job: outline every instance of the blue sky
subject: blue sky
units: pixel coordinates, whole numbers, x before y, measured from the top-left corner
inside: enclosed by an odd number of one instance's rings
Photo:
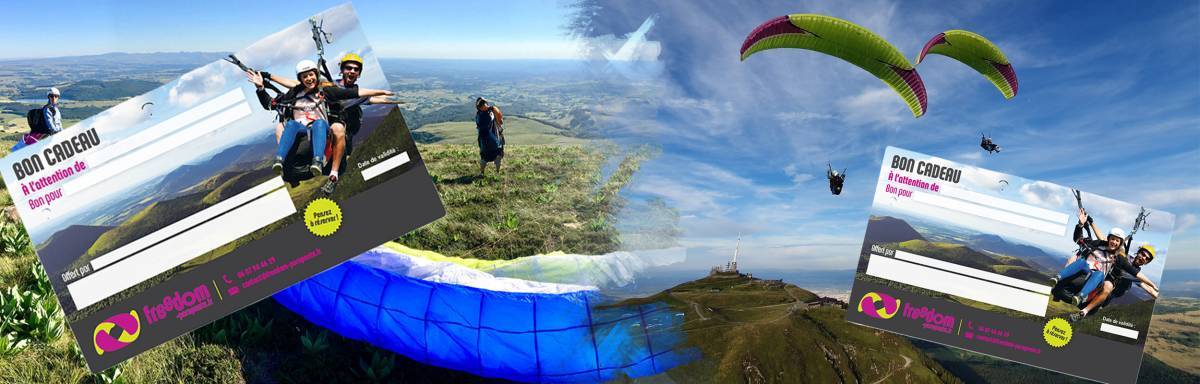
[[[8,20],[0,28],[8,45],[0,54],[0,59],[83,55],[111,52],[209,51],[230,51],[249,45],[258,39],[322,10],[342,4],[347,1],[233,1],[219,0],[192,2],[134,1],[68,1],[54,1],[51,6],[36,2],[18,2],[4,5]],[[552,1],[493,2],[472,0],[447,2],[413,1],[356,1],[352,3],[358,12],[363,27],[377,51],[384,57],[447,58],[567,58],[576,54],[575,46],[563,35],[562,22],[569,10]]]
[[[976,2],[951,6],[934,2],[753,2],[723,3],[619,1],[617,7],[603,7],[589,21],[589,36],[603,42],[632,33],[651,16],[658,15],[645,37],[654,48],[642,58],[657,60],[651,82],[662,88],[663,99],[648,105],[610,105],[605,135],[632,143],[652,142],[663,146],[662,156],[647,165],[631,187],[632,197],[661,197],[680,209],[685,244],[691,246],[689,267],[703,268],[728,256],[738,232],[745,233],[743,265],[763,268],[850,269],[856,260],[884,147],[892,145],[1030,179],[1047,181],[1175,213],[1177,225],[1169,267],[1200,268],[1200,185],[1200,67],[1200,3],[1122,2],[1099,7],[1037,2]],[[57,2],[52,31],[46,31],[38,4],[9,4],[10,22],[1,27],[11,43],[0,57],[39,57],[109,52],[232,51],[340,2],[277,2],[255,3],[210,1],[196,4]],[[563,34],[571,11],[559,2],[454,2],[354,2],[368,40],[379,57],[489,58],[577,58],[580,45]],[[912,60],[929,36],[948,29],[969,29],[990,38],[1009,56],[1020,80],[1020,95],[1006,102],[992,86],[968,68],[945,57],[933,56],[919,67],[929,94],[929,114],[915,120],[891,90],[865,72],[829,56],[799,50],[768,50],[739,63],[737,51],[746,34],[762,21],[790,13],[819,13],[855,21],[885,38]],[[830,197],[822,177],[826,160],[850,170],[845,193]],[[1006,149],[1000,155],[984,155],[977,146],[979,132],[989,132]]]
[[[1200,4],[1120,3],[1097,8],[1034,2],[988,2],[948,7],[936,3],[871,1],[850,3],[738,2],[738,6],[679,3],[626,3],[601,12],[588,23],[594,34],[627,33],[652,14],[660,17],[646,38],[661,44],[663,101],[651,107],[629,105],[611,116],[613,135],[631,142],[654,141],[664,146],[663,156],[646,167],[633,184],[634,195],[663,198],[680,209],[692,268],[714,264],[731,255],[737,232],[744,233],[742,265],[751,268],[812,269],[850,269],[856,261],[884,147],[892,145],[996,171],[1054,183],[1176,214],[1176,225],[1168,269],[1200,267],[1197,219],[1200,203],[1200,78],[1196,64],[1200,58]],[[929,114],[915,120],[898,97],[870,74],[837,59],[810,51],[778,50],[763,52],[739,63],[738,50],[746,34],[763,21],[790,13],[820,13],[853,21],[881,35],[912,60],[932,35],[950,29],[969,29],[990,38],[1006,52],[1020,80],[1020,94],[1007,102],[995,88],[968,67],[944,57],[932,57],[918,67],[929,93]],[[823,175],[825,161],[850,169],[845,192],[840,196],[830,196]],[[978,148],[980,131],[990,133],[1006,150],[989,156]]]

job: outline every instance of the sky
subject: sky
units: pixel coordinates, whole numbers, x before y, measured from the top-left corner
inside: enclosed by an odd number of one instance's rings
[[[1200,61],[1200,4],[1125,2],[1099,8],[1035,2],[986,2],[948,7],[926,2],[869,1],[848,3],[738,2],[738,6],[671,2],[634,3],[595,1],[600,11],[580,24],[592,35],[628,33],[650,16],[658,16],[646,39],[661,45],[663,100],[655,105],[610,106],[609,133],[630,143],[652,141],[664,147],[661,157],[645,166],[630,186],[635,196],[664,199],[679,209],[691,269],[721,263],[731,255],[738,232],[743,235],[741,265],[748,269],[853,269],[857,260],[884,148],[890,145],[1033,180],[1041,180],[1175,214],[1176,222],[1167,268],[1200,268],[1200,234],[1196,225],[1200,204],[1200,75],[1196,63]],[[971,68],[942,56],[930,56],[918,68],[929,94],[929,113],[915,120],[899,97],[873,76],[836,58],[805,50],[765,50],[740,63],[738,51],[746,35],[763,21],[791,13],[819,13],[853,21],[877,33],[913,60],[925,42],[939,32],[965,28],[989,38],[1007,54],[1020,80],[1020,93],[1009,101]],[[826,161],[849,171],[844,193],[831,196],[824,179]],[[999,154],[987,154],[978,147],[981,132],[992,136],[1005,150]]]
[[[635,35],[646,43],[638,59],[656,63],[638,77],[662,89],[662,100],[601,106],[606,137],[631,144],[652,142],[662,148],[661,155],[644,166],[628,189],[630,197],[663,199],[680,211],[683,244],[690,247],[687,268],[703,269],[726,260],[739,233],[743,234],[741,265],[750,268],[822,270],[855,268],[884,148],[890,145],[1004,173],[1061,185],[1175,214],[1176,222],[1168,268],[1200,268],[1200,182],[1200,43],[1200,4],[1193,2],[1117,2],[1101,8],[1038,2],[975,2],[952,6],[926,1],[797,2],[793,1],[687,2],[588,1],[586,17],[573,18],[579,8],[563,2],[354,2],[366,35],[380,58],[581,58],[589,45],[611,46]],[[0,58],[60,56],[108,52],[233,51],[339,2],[269,2],[248,7],[238,2],[212,1],[194,4],[56,2],[55,28],[47,30],[37,4],[9,4],[10,23],[1,26],[8,41],[19,42],[0,53]],[[1009,101],[972,69],[943,56],[932,56],[918,67],[929,95],[929,113],[916,120],[893,92],[869,74],[838,59],[809,51],[772,49],[739,62],[738,50],[747,33],[765,20],[791,13],[818,13],[850,20],[876,32],[912,60],[929,37],[949,29],[969,29],[994,41],[1011,60],[1020,82],[1020,93]],[[831,196],[824,182],[825,162],[849,170],[844,193]],[[1005,148],[1001,154],[985,154],[978,146],[980,132],[988,134]]]
[[[90,1],[69,0],[53,2],[53,11],[46,11],[46,5],[35,2],[16,2],[5,5],[5,14],[11,16],[0,28],[8,47],[0,51],[0,59],[71,56],[118,52],[143,53],[169,51],[229,51],[249,45],[258,39],[322,10],[346,3],[342,0],[296,1],[275,0],[250,2],[221,0],[193,2],[129,1]],[[352,3],[381,56],[391,58],[549,58],[560,59],[578,57],[578,46],[565,36],[562,22],[570,10],[557,2],[529,0],[506,2],[470,0],[449,2],[423,1],[356,1]]]

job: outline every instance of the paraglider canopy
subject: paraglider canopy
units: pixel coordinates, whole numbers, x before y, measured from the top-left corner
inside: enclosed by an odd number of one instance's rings
[[[996,45],[982,36],[969,31],[959,30],[950,30],[936,35],[927,42],[916,60],[919,66],[927,54],[939,54],[953,59],[967,65],[988,79],[1003,95],[1007,99],[1011,99],[1017,94],[1018,86],[1016,74],[1007,58]]]
[[[152,116],[152,109],[147,108],[154,105],[154,103],[152,102],[147,102],[142,104],[140,108],[141,110],[146,111],[149,116]]]
[[[927,97],[923,82],[911,63],[896,48],[879,36],[867,29],[849,21],[817,14],[793,14],[772,19],[758,26],[747,36],[740,50],[741,61],[760,51],[778,48],[791,48],[811,50],[839,58],[867,71],[891,87],[906,103],[916,118],[922,116],[927,110]]]

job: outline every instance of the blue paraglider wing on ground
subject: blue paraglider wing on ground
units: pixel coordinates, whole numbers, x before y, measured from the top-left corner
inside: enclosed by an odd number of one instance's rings
[[[683,347],[682,318],[661,303],[595,308],[600,296],[594,287],[528,281],[495,276],[452,263],[432,261],[378,248],[274,295],[276,300],[293,311],[348,338],[365,341],[424,363],[464,371],[482,376],[529,382],[594,382],[656,374],[698,358],[698,350]]]

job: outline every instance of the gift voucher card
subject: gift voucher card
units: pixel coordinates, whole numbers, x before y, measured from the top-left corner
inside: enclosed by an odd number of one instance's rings
[[[443,207],[380,67],[351,6],[344,4],[303,20],[221,60],[202,66],[148,93],[135,97],[53,135],[29,138],[2,161],[2,173],[18,211],[52,283],[89,367],[96,372],[222,317],[444,215]]]
[[[884,155],[846,318],[851,322],[1093,380],[1108,382],[1135,382],[1175,222],[1172,214],[1042,181],[1030,180],[889,146]]]

